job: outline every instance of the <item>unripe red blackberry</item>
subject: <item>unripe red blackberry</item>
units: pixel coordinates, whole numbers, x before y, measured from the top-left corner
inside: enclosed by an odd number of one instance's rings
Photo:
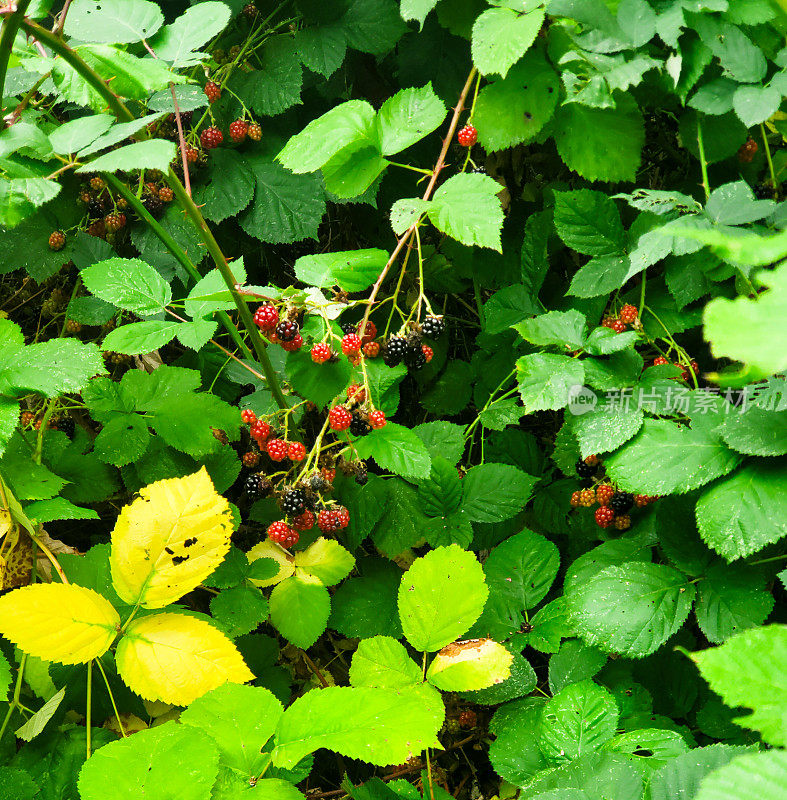
[[[574,491],[571,496],[570,505],[575,508],[581,505],[580,491]]]
[[[596,499],[599,505],[603,506],[607,505],[612,496],[616,493],[614,489],[610,484],[601,484],[596,487]]]
[[[633,324],[636,320],[638,316],[638,311],[637,307],[631,304],[625,304],[620,311],[619,317],[621,321],[627,324]]]
[[[247,132],[248,137],[254,141],[261,141],[262,131],[260,126],[257,122],[253,122],[248,125]]]
[[[260,458],[259,453],[253,451],[249,451],[244,453],[241,460],[244,466],[248,468],[252,468],[256,466],[259,462]]]
[[[268,537],[273,541],[285,547],[290,547],[297,543],[299,537],[298,533],[283,521],[277,521],[268,526],[267,533]]]
[[[232,122],[229,126],[229,134],[231,139],[235,142],[239,143],[245,140],[248,130],[248,125],[244,120],[239,119]]]
[[[243,422],[250,425],[257,421],[256,413],[249,409],[243,409],[241,412],[241,418]]]
[[[116,232],[124,227],[126,223],[126,218],[124,214],[116,212],[112,212],[106,216],[104,220],[107,231],[112,232]]]
[[[276,327],[279,321],[279,311],[271,304],[267,303],[258,307],[255,312],[254,321],[257,326],[264,330],[271,330]]]
[[[302,531],[309,530],[314,527],[316,519],[315,515],[311,510],[307,510],[292,518],[292,526],[295,530]]]
[[[360,404],[364,403],[366,399],[366,391],[363,385],[356,384],[351,384],[346,391],[347,400]]]
[[[430,363],[434,356],[434,352],[432,348],[427,345],[422,345],[421,349],[426,363]]]
[[[477,131],[474,126],[468,124],[458,131],[457,140],[459,144],[465,147],[470,147],[476,143],[478,138]]]
[[[607,506],[597,508],[594,515],[596,523],[598,526],[605,529],[609,527],[612,523],[615,517],[614,511]]]
[[[102,190],[106,185],[104,180],[99,176],[93,176],[90,180],[90,186],[94,191],[98,192]]]
[[[373,358],[378,356],[380,351],[380,346],[378,342],[371,341],[364,344],[362,350],[364,355],[369,358]]]
[[[271,428],[269,424],[262,420],[256,419],[251,423],[250,432],[251,436],[259,442],[257,443],[267,440],[271,432]]]
[[[301,334],[297,333],[293,339],[289,342],[283,342],[282,345],[283,349],[288,352],[298,351],[304,345],[304,340]]]
[[[348,429],[352,421],[352,417],[349,411],[342,406],[334,406],[329,413],[329,424],[331,429],[340,431]]]
[[[200,155],[200,151],[196,148],[190,145],[186,145],[185,152],[187,162],[191,164],[195,164],[199,159]]]
[[[323,532],[334,532],[340,529],[341,525],[339,517],[335,510],[323,509],[318,512],[317,522],[318,528]]]
[[[624,531],[629,529],[631,526],[631,519],[628,514],[624,514],[616,517],[614,521],[614,527],[618,530]]]
[[[329,345],[325,343],[319,343],[314,345],[311,351],[311,357],[314,362],[320,364],[324,363],[330,360],[333,355],[333,353]]]
[[[348,333],[342,338],[341,345],[342,352],[346,355],[357,354],[360,350],[362,345],[360,337],[355,333]]]
[[[385,426],[387,421],[384,412],[381,410],[374,410],[369,413],[369,423],[373,429],[377,429],[381,428]]]
[[[304,459],[306,455],[306,448],[304,444],[300,442],[288,442],[288,458],[294,462],[298,462]]]
[[[48,242],[49,248],[53,251],[59,251],[63,249],[66,243],[66,239],[65,234],[61,231],[57,230],[50,234]]]
[[[285,441],[278,439],[270,439],[266,445],[266,450],[270,458],[274,461],[278,462],[283,460],[287,457],[288,449],[287,444]]]
[[[221,89],[219,85],[212,81],[208,81],[204,88],[204,92],[208,99],[210,103],[212,103],[219,99],[221,95]]]
[[[166,186],[160,188],[158,192],[159,199],[163,202],[170,202],[174,199],[174,195],[173,191],[170,187]]]
[[[477,714],[471,709],[464,709],[459,716],[459,721],[460,727],[467,729],[474,728],[477,724]]]
[[[204,150],[216,148],[223,142],[223,135],[221,131],[213,125],[200,133],[200,142]]]
[[[593,489],[585,489],[580,492],[580,505],[587,507],[592,507],[596,501],[596,497],[595,493]]]

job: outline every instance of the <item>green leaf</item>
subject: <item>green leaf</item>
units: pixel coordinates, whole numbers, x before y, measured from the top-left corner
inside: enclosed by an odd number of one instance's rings
[[[439,746],[436,735],[444,719],[444,705],[438,692],[430,687],[396,690],[376,688],[329,687],[311,691],[296,700],[285,712],[278,726],[273,760],[275,765],[289,769],[311,752],[326,747],[345,756],[380,765],[399,764],[428,747]]]
[[[504,399],[495,401],[492,405],[480,411],[478,416],[483,427],[491,430],[502,431],[508,426],[517,424],[525,412],[515,399]]]
[[[754,553],[787,534],[785,484],[784,459],[775,460],[751,460],[731,476],[708,487],[698,499],[696,511],[698,527],[704,541],[729,561]]]
[[[538,738],[534,733],[539,727],[542,710],[545,704],[543,698],[535,697],[527,697],[508,703],[497,710],[490,723],[490,732],[496,736],[489,749],[489,758],[495,770],[501,777],[517,786],[524,786],[537,774],[549,766],[539,746]]]
[[[81,277],[89,291],[101,299],[123,309],[142,316],[151,316],[162,312],[172,299],[170,287],[156,270],[144,262],[138,259],[111,258],[82,270]]]
[[[559,78],[540,53],[530,51],[509,72],[505,78],[496,80],[481,89],[476,103],[473,119],[481,145],[489,151],[495,151],[532,141],[553,115],[559,98]]]
[[[520,654],[516,652],[517,646],[510,642],[503,645],[513,656],[509,677],[501,683],[493,685],[489,688],[462,693],[462,697],[471,702],[488,705],[495,705],[529,695],[534,689],[538,681],[536,674],[529,662]]]
[[[82,508],[61,497],[56,497],[51,499],[39,500],[31,503],[24,508],[25,514],[31,519],[43,524],[49,522],[59,520],[86,519],[99,519],[98,513],[92,509]]]
[[[81,173],[131,171],[137,169],[156,169],[166,172],[175,155],[176,149],[174,143],[160,139],[151,139],[146,141],[138,142],[121,147],[95,159],[78,168],[76,172]]]
[[[316,27],[305,28],[297,32],[295,39],[299,56],[304,66],[328,79],[341,65],[346,55],[346,38],[340,24],[329,24]]]
[[[696,795],[696,800],[735,800],[755,794],[760,797],[778,797],[783,790],[787,776],[787,754],[779,749],[765,752],[741,755],[715,770],[703,780]]]
[[[656,34],[657,26],[656,22],[657,16],[652,7],[644,0],[622,0],[617,11],[617,21],[621,29],[636,47],[644,45]]]
[[[318,365],[313,362],[309,353],[305,348],[287,354],[286,371],[287,377],[293,388],[302,396],[323,408],[329,403],[348,385],[352,372],[352,368],[348,361],[344,358]]]
[[[294,40],[290,37],[270,37],[255,51],[256,59],[261,65],[261,69],[237,73],[234,81],[230,85],[242,100],[258,114],[264,116],[274,116],[299,103],[303,78],[301,66]]]
[[[256,183],[254,203],[239,217],[240,225],[246,232],[262,241],[276,244],[293,242],[308,238],[316,238],[317,230],[326,208],[325,199],[319,176],[315,175],[294,175],[279,165],[250,157],[249,163],[254,172]]]
[[[568,686],[553,697],[542,710],[539,742],[543,753],[553,764],[562,764],[599,749],[614,736],[618,721],[618,709],[614,699],[610,693],[589,679]]]
[[[398,4],[393,0],[351,0],[349,7],[342,19],[348,45],[357,50],[374,55],[382,55],[391,50],[407,29],[399,14]]]
[[[513,654],[502,645],[490,639],[473,640],[449,644],[438,653],[432,661],[426,675],[427,681],[443,691],[472,691],[484,689],[501,684],[511,676],[511,665],[513,661]]]
[[[367,191],[387,166],[389,162],[382,158],[376,145],[368,145],[361,142],[357,142],[347,147],[331,159],[322,169],[326,190],[341,199],[346,200],[357,197]]]
[[[742,458],[731,450],[715,435],[704,427],[691,428],[680,426],[666,420],[649,420],[644,423],[638,435],[604,462],[607,472],[622,490],[657,495],[687,492],[731,471]]]
[[[330,598],[327,590],[316,578],[302,577],[290,577],[275,586],[270,596],[270,606],[271,622],[282,635],[295,646],[304,649],[311,647],[325,630],[330,613]]]
[[[497,194],[501,189],[498,183],[488,176],[476,173],[463,173],[454,176],[441,185],[435,193],[428,216],[437,229],[466,245],[477,245],[502,252],[500,234],[503,221],[503,211]]]
[[[781,102],[781,92],[775,86],[747,85],[738,87],[733,96],[733,107],[738,117],[748,128],[766,121],[777,111]]]
[[[607,743],[604,749],[615,752],[622,752],[636,758],[643,759],[643,763],[649,768],[655,770],[688,751],[689,747],[682,733],[675,730],[666,730],[658,728],[646,728],[633,730],[615,737]]]
[[[363,291],[372,285],[388,261],[389,254],[384,250],[376,248],[340,252],[308,255],[298,258],[295,264],[295,276],[304,283],[321,288],[329,288],[337,285],[347,292]]]
[[[225,684],[194,700],[180,716],[180,723],[208,735],[218,749],[220,766],[235,770],[246,780],[258,776],[266,765],[269,754],[263,751],[265,745],[274,733],[283,712],[283,706],[270,691],[264,688],[234,684]]]
[[[421,441],[410,429],[389,421],[384,427],[373,431],[366,436],[358,439],[355,444],[357,458],[373,458],[381,468],[409,478],[425,478],[430,474],[431,460],[426,448]]]
[[[205,317],[217,310],[230,310],[235,308],[235,304],[229,295],[225,282],[218,269],[212,269],[196,283],[185,300],[184,305],[187,314],[194,319]],[[229,264],[237,281],[246,281],[246,274],[242,261],[234,261]],[[227,299],[206,299],[223,293],[227,295]]]
[[[787,367],[787,332],[780,326],[773,327],[773,319],[782,319],[787,312],[787,264],[783,264],[771,271],[760,271],[756,277],[767,289],[754,299],[744,296],[731,300],[717,296],[706,305],[703,313],[704,335],[711,345],[711,351],[716,358],[729,358],[742,361],[768,375],[782,371]]]
[[[68,14],[65,33],[69,36],[85,42],[95,42],[109,44],[132,43],[151,38],[159,29],[164,21],[164,16],[156,4],[147,0],[80,0]]]
[[[641,409],[622,410],[602,408],[581,415],[571,417],[571,429],[579,444],[582,459],[594,454],[615,450],[637,434],[644,422],[644,415]]]
[[[197,64],[201,60],[200,55],[192,52],[208,42],[220,33],[230,20],[231,12],[226,3],[209,0],[199,4],[200,8],[190,7],[172,23],[166,26],[150,41],[150,45],[159,59],[170,62],[176,68]]]
[[[431,457],[442,456],[447,460],[454,463],[460,459],[464,450],[465,443],[461,426],[452,423],[440,421],[434,421],[415,426],[412,430],[422,441]]]
[[[641,538],[629,538],[607,541],[589,550],[574,561],[568,569],[564,581],[564,591],[567,593],[580,587],[607,567],[614,565],[618,566],[631,561],[651,562],[652,556],[651,545]]]
[[[475,21],[472,31],[472,55],[474,64],[482,74],[497,73],[505,78],[509,70],[524,54],[533,43],[545,19],[544,9],[538,9],[522,14],[508,8],[491,8],[483,12]]]
[[[730,77],[741,83],[753,83],[761,81],[766,72],[766,60],[763,53],[738,26],[723,21],[718,17],[704,14],[697,17],[695,29],[705,44],[720,61],[725,73]]]
[[[559,154],[569,168],[588,180],[615,181],[633,181],[640,162],[642,146],[644,142],[644,127],[640,112],[635,101],[628,95],[616,96],[616,109],[599,109],[572,103],[558,107],[555,117],[555,141]],[[616,142],[613,149],[607,145],[612,141]]]
[[[403,19],[408,20],[414,20],[418,22],[420,28],[429,12],[437,5],[437,0],[401,0],[400,5],[400,12]]]
[[[5,179],[0,189],[0,224],[10,228],[16,226],[23,220],[34,213],[37,208],[48,202],[60,193],[60,185],[54,181],[43,178],[21,178],[19,179]]]
[[[580,189],[575,191],[555,192],[554,222],[559,236],[567,246],[585,255],[594,256],[619,256],[624,250],[625,236],[619,213],[614,200],[601,192],[585,189]]]
[[[745,754],[746,750],[741,747],[733,747],[722,744],[716,744],[707,747],[695,748],[670,760],[652,777],[649,788],[651,800],[673,800],[682,794],[688,798],[695,798],[703,778],[726,764],[737,755]]]
[[[375,125],[380,147],[380,152],[384,155],[393,155],[411,146],[438,128],[445,118],[446,111],[443,103],[433,90],[431,83],[423,87],[403,89],[384,102],[377,114]]]
[[[220,592],[211,599],[210,606],[211,615],[226,633],[232,638],[252,632],[260,625],[267,620],[269,612],[268,602],[257,587],[250,585],[239,585]]]
[[[735,450],[746,455],[767,456],[775,456],[787,454],[787,410],[776,412],[763,409],[756,406],[751,406],[745,409],[745,413],[728,414],[718,430],[725,443]]]
[[[439,517],[450,515],[459,508],[462,496],[462,486],[455,466],[440,455],[432,459],[430,478],[421,481],[418,487],[418,498],[421,509],[430,516]]]
[[[787,739],[787,707],[783,700],[787,680],[787,625],[770,625],[742,632],[732,637],[720,646],[691,654],[701,673],[713,689],[731,709],[740,706],[753,710],[750,714],[733,718],[737,724],[760,732],[765,742],[782,747]]]
[[[218,774],[218,754],[212,740],[206,735],[186,728],[171,721],[159,726],[140,731],[130,737],[112,742],[96,750],[81,770],[79,778],[79,796],[84,800],[116,800],[140,793],[161,797],[173,792],[182,800],[205,800]],[[184,758],[187,763],[200,765],[198,770],[183,771]]]
[[[375,111],[368,102],[360,100],[351,100],[337,106],[325,114],[309,123],[304,130],[292,137],[276,158],[285,167],[295,173],[310,173],[320,168],[347,146],[359,140],[374,144],[373,132],[375,120]]]
[[[421,511],[417,501],[416,491],[401,479],[388,481],[389,493],[382,516],[372,532],[372,540],[380,552],[390,558],[394,558],[424,539],[429,518]]]
[[[461,513],[474,522],[499,522],[516,515],[527,503],[537,479],[510,465],[489,463],[471,468],[463,481],[463,494]]]
[[[574,308],[568,311],[551,311],[531,318],[512,326],[522,337],[526,341],[537,346],[557,346],[564,347],[570,350],[577,350],[581,348],[586,338],[587,328],[585,316]]]
[[[102,347],[106,351],[111,351],[133,355],[151,352],[166,344],[174,338],[181,324],[173,321],[160,320],[162,321],[147,321],[125,325],[110,332],[104,340]]]
[[[699,582],[695,613],[700,627],[711,643],[720,643],[739,631],[761,625],[773,609],[775,598],[766,590],[764,577],[756,570],[741,565],[729,566],[718,564],[709,566],[703,579]]]
[[[0,698],[4,702],[8,699],[7,695],[12,682],[11,668],[6,657],[4,655],[0,655]]]
[[[481,613],[488,595],[488,589],[484,581],[484,573],[474,554],[465,551],[456,545],[434,549],[414,562],[402,579],[399,590],[399,608],[404,635],[417,650],[431,652],[438,650],[458,638],[469,629]]]
[[[65,154],[75,153],[88,145],[109,129],[114,121],[114,117],[108,114],[99,114],[76,119],[59,126],[50,133],[49,138],[52,148],[56,153]],[[69,22],[73,21],[69,17]]]
[[[10,354],[0,369],[0,392],[31,390],[52,398],[66,392],[79,392],[94,375],[107,373],[99,352],[93,343],[83,343],[73,339],[50,339],[50,340],[29,345]]]
[[[404,646],[393,638],[385,636],[375,636],[375,637],[361,641],[352,659],[349,675],[351,685],[357,687],[395,689],[419,686],[423,681],[421,670],[408,654]]]
[[[354,567],[355,561],[354,557],[335,540],[320,537],[305,549],[295,554],[295,564],[298,569],[296,575],[306,574],[317,579],[325,586],[332,586],[339,583],[348,576]]]
[[[585,376],[583,362],[568,356],[543,353],[537,353],[520,357],[516,362],[517,381],[520,395],[527,413],[550,409],[555,410],[565,407],[569,401],[569,394],[573,387],[583,385]]]
[[[654,652],[681,627],[691,609],[695,591],[684,575],[668,566],[637,562],[630,562],[622,565],[607,567],[585,582],[574,587],[565,595],[576,630],[587,643],[611,652],[636,658],[641,658]]]
[[[205,217],[210,220],[217,223],[237,214],[248,206],[254,194],[255,177],[247,161],[238,151],[221,148],[215,148],[209,152],[210,169],[209,180],[195,195]]]
[[[22,740],[29,742],[43,731],[46,725],[53,716],[62,702],[65,696],[65,686],[57,692],[42,706],[20,727],[15,731],[15,735]]]
[[[461,412],[471,400],[471,386],[473,379],[473,370],[469,363],[458,358],[449,361],[444,370],[421,397],[421,403],[427,410],[436,415],[452,416]]]
[[[549,685],[552,693],[556,694],[569,685],[593,678],[601,669],[607,661],[607,656],[596,648],[587,646],[580,639],[568,639],[561,644],[559,651],[549,659]]]
[[[629,331],[622,333],[618,333],[608,328],[601,326],[597,326],[590,334],[585,343],[584,348],[587,353],[591,355],[607,355],[631,348],[637,343],[639,337],[636,331]]]
[[[348,579],[339,586],[332,597],[332,610],[329,626],[348,637],[367,638],[379,635],[398,638],[402,635],[397,603],[397,592],[401,577],[401,570],[391,562],[380,561],[377,568],[364,573],[361,577]]]

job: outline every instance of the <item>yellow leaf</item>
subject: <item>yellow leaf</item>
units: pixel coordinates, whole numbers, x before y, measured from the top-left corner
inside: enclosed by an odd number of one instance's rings
[[[229,550],[232,521],[228,502],[216,492],[204,466],[199,472],[185,477],[158,481],[143,488],[139,497],[123,509],[113,530],[110,562],[113,583],[120,598],[130,604],[140,603],[144,608],[162,608],[196,587],[216,568]]]
[[[185,706],[208,691],[228,682],[244,683],[254,678],[233,643],[214,627],[204,620],[179,614],[165,613],[145,617],[131,623],[117,647],[116,662],[119,674],[131,689],[145,699]]]
[[[106,652],[119,631],[120,619],[112,605],[101,595],[89,589],[73,584],[38,584],[17,589],[0,598],[0,633],[28,654],[47,660],[68,664],[86,663]]]
[[[251,582],[260,588],[276,585],[295,573],[294,557],[286,550],[266,537],[247,553],[249,563],[262,558],[273,559],[279,566],[279,572],[273,577],[265,580],[251,579]]]

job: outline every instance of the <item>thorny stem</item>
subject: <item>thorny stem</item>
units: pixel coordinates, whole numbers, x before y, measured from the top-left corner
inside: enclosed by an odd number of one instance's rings
[[[0,38],[0,112],[3,107],[3,91],[13,44],[26,12],[31,0],[19,0],[16,4],[16,10],[11,13],[4,21]]]
[[[323,675],[321,671],[304,650],[301,650],[301,654],[310,670],[319,680],[323,688],[327,688],[330,685]]]
[[[96,658],[95,660],[103,677],[119,728],[122,738],[127,738],[127,734],[117,707],[114,695],[109,684],[107,675],[101,662],[100,658]]]
[[[87,665],[86,709],[86,755],[88,759],[91,757],[91,729],[92,707],[92,673],[93,661],[90,660]]]
[[[65,23],[67,14],[71,5],[74,0],[65,0],[62,11],[61,11],[56,23],[56,24],[53,28],[53,33],[59,35],[62,33]]]
[[[763,123],[760,123],[760,130],[770,174],[774,194],[778,187],[774,166],[765,128]]]
[[[436,185],[440,173],[444,167],[448,150],[453,139],[466,98],[476,75],[476,68],[473,66],[458,99],[447,133],[430,180],[422,198],[424,200],[429,200]],[[411,239],[420,220],[416,220],[399,239],[392,253],[375,282],[367,302],[367,306],[359,328],[363,329],[367,322],[376,297],[391,267],[396,261],[402,249]]]
[[[702,184],[704,189],[706,202],[710,195],[710,187],[708,175],[707,163],[705,153],[703,136],[701,123],[698,120],[697,133],[697,139],[702,175]]]

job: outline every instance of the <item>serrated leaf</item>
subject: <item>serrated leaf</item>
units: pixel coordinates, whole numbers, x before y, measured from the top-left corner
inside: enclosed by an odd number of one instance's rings
[[[595,297],[606,294],[623,285],[629,270],[629,260],[623,256],[612,255],[593,258],[584,265],[574,274],[567,294],[582,298]]]
[[[556,694],[569,685],[593,678],[602,668],[607,661],[607,656],[596,648],[587,646],[580,639],[568,639],[562,643],[559,650],[549,659],[549,685],[552,693]]]
[[[696,795],[696,800],[736,800],[747,795],[763,797],[777,797],[783,790],[787,776],[787,754],[780,750],[773,750],[766,752],[741,755],[714,771],[703,780]]]
[[[49,134],[49,139],[54,152],[64,154],[75,153],[88,145],[109,129],[114,121],[114,116],[107,114],[98,114],[73,120],[58,127]]]
[[[433,90],[431,83],[423,87],[403,89],[384,102],[377,114],[375,122],[375,129],[379,140],[380,152],[384,155],[393,155],[411,146],[438,128],[445,118],[446,110],[443,103]]]
[[[399,590],[399,610],[405,637],[416,649],[426,652],[436,651],[458,638],[467,631],[481,614],[489,592],[484,580],[484,573],[474,554],[465,551],[456,545],[434,549],[415,561],[402,578]]]
[[[644,142],[644,128],[640,111],[634,100],[626,94],[616,97],[616,109],[599,109],[573,103],[559,107],[555,116],[555,141],[559,154],[569,168],[588,180],[617,181],[633,180],[641,158],[641,149]],[[607,146],[610,140],[616,143],[615,149]]]
[[[574,387],[584,385],[585,371],[582,362],[568,356],[545,353],[536,353],[520,357],[516,362],[516,368],[518,387],[526,412],[551,409],[555,410],[565,407],[569,401],[569,393]]]
[[[442,421],[434,421],[415,426],[412,430],[423,442],[432,457],[441,456],[452,462],[458,461],[461,457],[465,445],[462,428],[455,424]]]
[[[274,562],[277,568],[275,574],[264,578],[257,577],[252,574],[250,578],[251,582],[261,588],[277,584],[294,574],[295,569],[293,556],[286,550],[266,537],[264,540],[255,545],[247,554],[250,565],[261,559]]]
[[[349,675],[351,685],[357,687],[395,689],[419,686],[423,681],[421,670],[408,654],[404,646],[393,638],[386,636],[376,636],[361,641],[352,659]]]
[[[132,736],[108,744],[96,750],[79,773],[79,796],[85,800],[117,800],[137,794],[163,797],[172,792],[181,800],[205,800],[218,774],[218,757],[214,744],[208,736],[170,721],[164,724],[139,731]],[[200,768],[184,769],[184,763],[198,765]]]
[[[271,624],[292,644],[305,650],[313,645],[326,628],[330,612],[330,598],[327,590],[318,579],[308,576],[296,576],[284,580],[275,587],[270,597]]]
[[[24,509],[26,515],[32,520],[43,523],[59,520],[98,519],[98,513],[92,509],[82,508],[75,505],[63,497],[55,497],[50,499],[38,500],[26,505]]]
[[[461,502],[462,492],[462,486],[455,466],[440,455],[432,459],[430,478],[421,482],[418,487],[418,496],[420,505],[423,511],[430,516],[437,517],[449,515],[458,509]]]
[[[517,514],[527,502],[537,481],[535,477],[528,475],[516,467],[505,464],[486,463],[472,468],[467,474],[463,482],[463,494],[461,513],[474,522],[500,522]]]
[[[618,721],[618,709],[614,699],[610,693],[589,679],[568,686],[552,698],[542,710],[539,741],[543,754],[554,764],[567,763],[580,756],[597,751],[614,736]]]
[[[283,706],[270,691],[264,688],[234,684],[225,684],[214,689],[193,701],[180,716],[180,723],[203,732],[209,736],[218,748],[220,765],[238,772],[247,782],[250,778],[258,776],[267,763],[268,755],[264,750],[266,744],[273,735],[283,712]]]
[[[636,658],[641,658],[652,653],[680,628],[691,610],[695,590],[684,575],[668,566],[637,562],[632,562],[617,566],[609,566],[565,595],[575,629],[587,643],[608,651]]]
[[[490,744],[489,757],[496,772],[506,780],[518,786],[527,784],[532,777],[549,766],[539,746],[538,738],[534,733],[539,727],[541,715],[545,702],[543,698],[527,697],[506,704],[496,711],[490,723],[490,731],[497,738]]]
[[[397,593],[402,571],[392,563],[386,561],[370,575],[363,575],[357,578],[351,578],[342,583],[331,598],[332,610],[329,623],[330,627],[349,637],[365,638],[380,635],[400,638],[402,633],[397,604]]]
[[[645,421],[637,436],[605,460],[606,471],[622,490],[658,495],[685,492],[703,485],[731,471],[741,461],[741,456],[728,448],[722,440],[704,427],[687,428],[666,420],[649,420]]]
[[[341,26],[336,23],[303,29],[298,31],[295,38],[299,56],[305,66],[328,79],[339,67],[345,58],[347,48],[345,35]]]
[[[217,223],[237,214],[248,206],[254,195],[255,177],[246,159],[238,151],[220,148],[210,150],[209,159],[211,167],[209,180],[195,195],[205,217],[210,220]]]
[[[108,44],[133,43],[152,38],[164,22],[164,16],[156,4],[147,0],[81,0],[74,5],[67,18],[66,35],[85,42],[96,42]]]
[[[787,740],[787,707],[782,700],[787,686],[787,625],[770,625],[738,633],[720,646],[691,654],[701,673],[716,693],[732,708],[739,706],[753,710],[749,715],[735,717],[735,722],[747,728],[759,731],[766,742],[782,747]]]
[[[290,767],[315,750],[325,747],[349,757],[380,765],[401,763],[426,748],[438,745],[436,734],[444,719],[444,706],[438,692],[430,687],[394,690],[375,688],[329,687],[309,692],[296,700],[285,712],[278,726],[273,761],[279,767]]]
[[[124,325],[113,330],[105,338],[102,345],[103,350],[125,354],[134,355],[151,352],[166,344],[175,337],[182,323],[165,320],[149,320],[141,322]]]
[[[574,308],[566,312],[558,311],[551,311],[520,322],[512,326],[522,337],[526,341],[539,346],[557,346],[564,347],[570,350],[577,350],[581,348],[585,340],[587,327],[585,316]]]
[[[55,713],[65,697],[65,686],[57,692],[22,725],[15,731],[15,735],[22,740],[29,742],[43,731],[46,725]]]
[[[608,409],[603,407],[570,418],[571,429],[579,444],[581,457],[585,458],[594,454],[615,450],[636,435],[644,423],[644,415],[642,410],[637,408],[628,410]]]
[[[112,533],[111,567],[114,586],[120,598],[131,604],[139,604],[145,608],[162,608],[193,589],[218,566],[228,551],[233,527],[228,502],[216,492],[204,466],[200,471],[189,476],[158,481],[143,488],[137,499],[123,509]]]
[[[429,683],[444,691],[474,691],[488,688],[502,683],[511,676],[511,667],[514,656],[504,646],[490,639],[475,639],[468,641],[454,642],[441,649],[432,661],[425,677]]]
[[[536,9],[527,13],[518,13],[511,8],[488,8],[475,21],[472,31],[472,55],[474,64],[482,74],[497,73],[504,78],[513,64],[517,62],[533,43],[545,19],[544,9]]]
[[[227,682],[244,683],[254,678],[233,643],[205,620],[174,613],[160,613],[134,620],[128,627],[116,650],[116,662],[119,674],[131,689],[145,699],[158,700],[175,705],[186,705],[207,692]]]
[[[531,51],[512,67],[504,79],[496,80],[483,88],[479,94],[473,114],[473,122],[478,131],[479,142],[488,150],[496,151],[522,143],[530,142],[553,116],[559,97],[559,77],[539,52]]]
[[[295,560],[296,568],[319,580],[325,586],[332,586],[338,584],[349,575],[355,564],[355,558],[335,540],[321,536],[305,549],[296,553]]]
[[[370,248],[343,252],[314,254],[300,257],[295,264],[295,273],[299,280],[310,285],[322,288],[329,288],[337,285],[348,292],[362,291],[372,285],[388,260],[388,252],[378,248]]]
[[[775,456],[787,454],[787,410],[779,411],[770,411],[754,406],[746,408],[745,413],[729,414],[718,429],[722,439],[731,447],[742,454],[761,456]]]
[[[80,586],[61,584],[40,584],[20,588],[0,597],[0,633],[30,655],[65,664],[86,663],[106,652],[119,631],[120,617],[108,601],[98,593]]]
[[[269,613],[268,602],[259,589],[254,586],[243,584],[220,592],[211,599],[210,606],[211,615],[226,633],[232,638],[249,633],[267,620]]]
[[[613,256],[622,254],[625,242],[625,237],[619,213],[613,199],[600,192],[588,189],[580,189],[575,191],[555,192],[554,221],[558,234],[567,246],[585,255],[594,256]]]
[[[243,101],[260,116],[274,116],[299,103],[303,77],[302,69],[295,42],[291,37],[269,37],[255,52],[255,62],[260,65],[260,69],[237,73],[230,86]]]
[[[174,143],[160,139],[151,139],[146,141],[138,142],[126,145],[103,155],[78,168],[76,172],[81,173],[129,171],[139,169],[156,169],[166,172],[175,155],[176,149]]]
[[[209,1],[200,3],[200,8],[193,7],[189,8],[171,24],[167,25],[151,40],[150,45],[159,59],[170,62],[175,68],[198,63],[199,59],[192,52],[206,43],[222,31],[230,20],[231,10],[224,2]]]
[[[388,422],[384,427],[376,430],[364,437],[358,439],[355,444],[357,456],[362,459],[373,458],[381,468],[409,478],[423,478],[428,476],[431,468],[431,459],[421,440],[410,429],[395,423]]]
[[[745,748],[719,744],[694,749],[669,761],[652,777],[649,789],[652,800],[673,800],[683,792],[687,797],[696,798],[701,781],[706,775],[723,766],[736,756],[746,753]]]
[[[146,263],[138,259],[111,258],[82,270],[81,277],[89,291],[101,299],[118,307],[142,316],[150,316],[160,313],[171,302],[171,289],[158,272]]]
[[[433,197],[432,205],[428,211],[429,218],[437,229],[466,245],[475,245],[501,251],[501,241],[500,236],[503,220],[502,208],[497,194],[501,191],[501,185],[488,176],[476,173],[461,173],[450,178],[438,188]]]

